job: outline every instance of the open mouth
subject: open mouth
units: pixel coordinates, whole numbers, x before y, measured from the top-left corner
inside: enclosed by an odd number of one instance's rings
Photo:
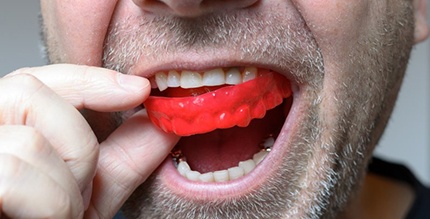
[[[183,136],[171,153],[171,158],[179,174],[188,180],[201,183],[217,183],[237,180],[251,173],[256,167],[271,151],[289,112],[293,101],[290,81],[283,76],[271,70],[252,67],[233,67],[229,68],[218,68],[202,72],[190,71],[177,71],[159,72],[152,78],[153,90],[150,97],[144,104],[151,121],[166,132],[170,132]]]

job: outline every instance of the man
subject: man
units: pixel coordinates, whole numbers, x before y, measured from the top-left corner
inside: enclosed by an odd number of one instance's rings
[[[125,215],[134,218],[399,218],[422,211],[415,204],[419,195],[409,184],[367,173],[368,162],[375,163],[371,156],[392,110],[413,44],[424,40],[428,34],[425,0],[391,0],[387,1],[353,0],[332,1],[320,0],[257,1],[253,0],[219,1],[193,0],[55,1],[41,0],[43,31],[50,63],[69,63],[17,70],[0,80],[1,105],[0,150],[0,203],[2,215],[12,218],[112,218],[121,207]]]

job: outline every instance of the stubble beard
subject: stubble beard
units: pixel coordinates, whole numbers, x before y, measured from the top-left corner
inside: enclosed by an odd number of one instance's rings
[[[308,93],[315,95],[320,86],[323,75],[323,69],[322,58],[313,38],[302,21],[292,22],[285,26],[280,26],[279,23],[286,22],[284,18],[272,15],[266,16],[254,14],[250,17],[264,17],[264,20],[250,19],[244,20],[246,16],[234,15],[228,17],[216,15],[197,20],[193,20],[173,18],[155,18],[151,20],[142,19],[138,29],[121,23],[113,25],[106,43],[104,62],[106,67],[127,73],[133,63],[142,56],[163,59],[158,54],[168,54],[191,50],[203,50],[222,47],[239,49],[243,58],[252,57],[257,60],[269,56],[279,65],[286,66],[290,69],[294,69],[296,80],[310,84]],[[278,218],[297,201],[298,191],[301,191],[300,180],[305,171],[309,158],[310,144],[306,143],[316,141],[319,130],[309,130],[312,126],[311,122],[315,121],[315,115],[310,115],[306,118],[309,125],[303,128],[301,137],[305,138],[292,142],[299,142],[292,147],[291,152],[276,175],[263,187],[239,199],[223,200],[215,200],[210,202],[188,201],[173,194],[160,183],[156,173],[137,189],[124,206],[122,211],[130,218]],[[310,110],[316,113],[316,105]]]
[[[243,56],[257,57],[271,54],[280,65],[286,66],[296,73],[296,81],[308,83],[308,87],[302,92],[307,94],[301,100],[309,102],[309,109],[296,136],[291,141],[291,150],[274,176],[262,187],[239,199],[223,200],[216,200],[209,202],[189,201],[177,196],[162,186],[156,174],[152,176],[134,192],[122,209],[129,218],[333,218],[344,209],[365,173],[366,164],[391,112],[400,82],[404,72],[412,42],[413,25],[410,6],[401,15],[389,17],[379,25],[380,29],[373,35],[361,39],[349,61],[354,71],[337,83],[346,83],[348,87],[338,86],[336,94],[342,94],[334,98],[328,98],[323,91],[324,68],[323,59],[316,42],[302,20],[291,22],[281,17],[270,16],[265,19],[245,19],[239,16],[223,17],[214,16],[198,21],[165,18],[161,19],[142,19],[139,27],[128,27],[129,20],[122,23],[112,24],[104,51],[104,67],[126,73],[141,56],[163,59],[159,54],[221,46],[240,48]],[[331,125],[325,124],[324,101],[332,101],[329,105],[336,105],[339,116]],[[109,122],[116,126],[120,125],[125,118],[121,113],[115,113]],[[55,54],[49,54],[51,60],[55,60]],[[106,136],[109,134],[100,132],[98,136]],[[243,34],[248,36],[247,40],[243,40]]]

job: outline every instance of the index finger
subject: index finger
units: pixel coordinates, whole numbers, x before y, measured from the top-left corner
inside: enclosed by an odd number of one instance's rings
[[[142,77],[123,74],[115,71],[103,68],[97,67],[67,64],[57,64],[38,67],[18,69],[5,77],[23,74],[28,74],[35,77],[76,108],[80,109],[84,108],[102,112],[112,112],[130,109],[139,105],[147,98],[150,92],[150,85],[148,80]]]

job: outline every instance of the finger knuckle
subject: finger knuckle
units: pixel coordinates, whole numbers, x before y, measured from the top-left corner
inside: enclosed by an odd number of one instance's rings
[[[29,140],[28,144],[33,145],[32,147],[39,147],[34,145],[39,145],[45,141],[43,136],[36,128],[28,126],[23,126],[22,129],[22,133],[24,134],[25,138]]]
[[[35,154],[36,157],[39,154],[46,153],[48,148],[50,149],[49,145],[47,141],[44,137],[36,128],[28,126],[20,125],[4,125],[0,127],[0,135],[1,145],[0,152],[10,152],[12,151],[18,153],[26,153]]]
[[[33,94],[42,87],[45,85],[38,79],[34,76],[29,74],[18,74],[12,76],[1,79],[2,81],[1,86],[4,90],[4,92],[2,92],[2,96],[9,96],[11,93],[20,94],[23,96],[28,96]]]
[[[31,68],[29,67],[22,67],[24,68],[20,68],[6,75],[7,77],[9,76],[13,76],[21,74],[29,74],[27,73],[31,72]]]
[[[36,77],[30,74],[28,74],[22,73],[24,74],[19,74],[12,77],[10,78],[13,80],[14,80],[18,83],[25,86],[19,86],[22,87],[26,87],[30,88],[34,87],[35,88],[40,88],[38,87],[42,86],[42,82]]]
[[[23,161],[16,156],[11,154],[0,154],[0,197],[2,192],[4,192],[4,185],[7,183],[12,181],[19,176],[22,171],[24,163]]]
[[[25,74],[18,75],[6,78],[0,79],[0,123],[5,124],[12,124],[21,123],[25,122],[26,117],[29,111],[31,104],[33,104],[35,98],[40,96],[41,91],[45,91],[44,90],[45,85],[35,77],[31,75]]]
[[[25,130],[23,134],[24,138],[25,138],[24,141],[23,146],[25,147],[24,150],[27,150],[32,153],[38,155],[36,154],[41,154],[46,152],[46,151],[50,149],[50,147],[48,147],[48,143],[44,136],[36,128],[27,126],[26,127],[22,129]]]

